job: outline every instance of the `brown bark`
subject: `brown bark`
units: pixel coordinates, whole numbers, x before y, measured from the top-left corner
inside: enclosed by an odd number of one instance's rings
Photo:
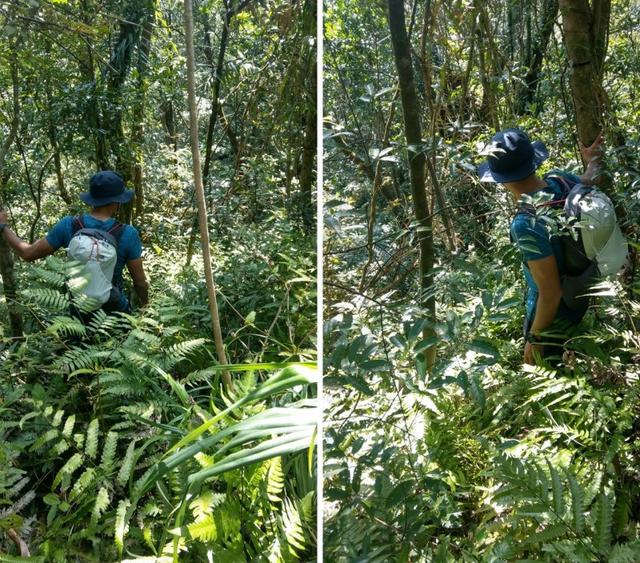
[[[10,176],[6,163],[7,157],[16,137],[20,122],[20,109],[17,46],[18,38],[10,46],[9,62],[12,84],[13,105],[11,122],[8,135],[0,148],[0,208],[3,208],[4,204],[6,185]],[[17,287],[13,258],[10,248],[0,234],[0,271],[9,319],[10,329],[13,336],[22,336],[23,330],[22,315],[16,301]]]
[[[186,48],[189,110],[190,116],[190,131],[195,191],[198,202],[198,212],[205,278],[207,287],[214,339],[218,357],[220,364],[227,364],[219,317],[216,295],[216,287],[213,277],[207,217],[200,159],[195,92],[195,68],[193,42],[193,20],[191,0],[184,0]],[[222,377],[227,389],[231,389],[232,383],[229,372],[223,371]]]
[[[436,314],[435,296],[432,294],[434,254],[431,218],[428,211],[428,203],[425,185],[425,156],[422,144],[420,117],[421,113],[416,90],[411,59],[411,51],[405,24],[404,4],[403,0],[388,0],[388,19],[403,111],[405,135],[408,148],[409,168],[414,211],[416,219],[420,258],[420,285],[422,294],[420,300],[426,310],[429,321],[435,322]],[[436,348],[432,346],[426,350],[425,357],[428,369],[434,365]],[[427,328],[424,332],[425,339],[434,335],[433,329]]]
[[[315,167],[317,127],[316,100],[317,94],[317,78],[315,49],[311,46],[305,71],[306,84],[302,84],[308,90],[306,96],[305,126],[299,182],[300,196],[300,210],[305,228],[310,232],[314,226],[313,199],[313,187],[315,183]],[[315,11],[315,1],[306,0],[304,10],[305,37],[314,35]]]
[[[606,52],[606,39],[610,6],[610,0],[595,0],[594,5],[597,9],[592,12],[588,0],[560,0],[560,9],[562,14],[564,33],[564,41],[570,64],[572,68],[570,82],[576,117],[576,122],[579,141],[586,146],[591,145],[603,128],[603,119],[605,108],[605,98],[602,86],[602,74],[604,59]],[[605,17],[607,21],[601,21]]]

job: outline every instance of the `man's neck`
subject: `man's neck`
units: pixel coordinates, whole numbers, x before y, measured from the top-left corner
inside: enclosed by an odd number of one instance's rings
[[[537,191],[547,186],[547,183],[542,179],[535,175],[533,175],[523,180],[504,184],[507,190],[510,191],[515,200],[518,201],[522,195]]]
[[[111,210],[107,209],[92,209],[90,213],[91,216],[99,220],[103,221],[107,220],[111,218],[113,214]]]

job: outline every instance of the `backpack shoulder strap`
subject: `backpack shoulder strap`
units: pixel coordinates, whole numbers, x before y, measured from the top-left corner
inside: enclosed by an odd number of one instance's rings
[[[550,178],[556,181],[561,185],[565,197],[577,183],[559,174],[549,173],[544,176],[545,181]]]
[[[125,227],[125,225],[117,221],[115,223],[107,232],[113,236],[119,244],[119,242],[121,237],[124,231]]]
[[[72,238],[79,230],[84,229],[84,225],[82,221],[81,216],[74,216],[72,222]]]

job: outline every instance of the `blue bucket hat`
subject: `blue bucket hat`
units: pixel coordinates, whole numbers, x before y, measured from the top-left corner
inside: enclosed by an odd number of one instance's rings
[[[539,141],[532,142],[525,132],[517,128],[511,128],[495,134],[483,152],[483,154],[487,154],[487,161],[478,166],[477,171],[481,182],[504,183],[518,181],[526,178],[533,174],[538,167],[548,158],[549,154],[544,144]]]
[[[82,201],[93,207],[98,207],[114,203],[128,203],[132,198],[135,192],[126,189],[122,177],[112,171],[106,170],[97,173],[92,176],[89,183],[89,191],[81,193],[79,196]]]

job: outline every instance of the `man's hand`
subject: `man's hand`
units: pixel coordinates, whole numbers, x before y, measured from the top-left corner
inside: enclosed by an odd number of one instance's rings
[[[593,161],[597,161],[601,159],[604,153],[604,139],[601,132],[599,133],[592,145],[588,147],[583,146],[581,141],[579,141],[580,150],[584,161],[587,165]]]
[[[127,262],[127,266],[133,281],[134,288],[140,307],[144,307],[148,302],[148,289],[149,285],[147,281],[143,266],[142,259],[138,258]]]
[[[537,359],[542,357],[543,353],[543,346],[539,344],[535,344],[530,342],[526,342],[524,350],[524,363],[532,365],[535,365]]]

